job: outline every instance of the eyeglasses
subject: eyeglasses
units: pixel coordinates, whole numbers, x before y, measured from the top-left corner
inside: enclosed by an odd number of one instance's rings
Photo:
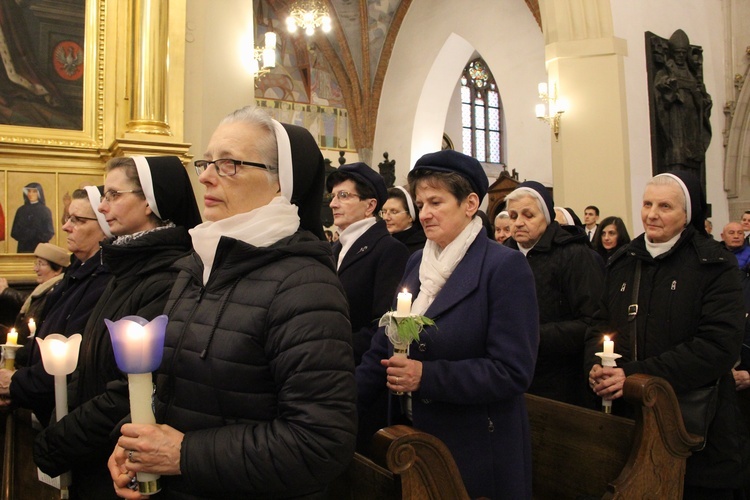
[[[342,190],[335,193],[330,193],[330,198],[332,201],[333,197],[337,197],[340,201],[345,201],[352,197],[356,197],[360,199],[360,200],[364,198],[363,197],[357,194]]]
[[[394,209],[389,209],[391,210],[380,210],[379,213],[380,217],[383,218],[387,215],[390,216],[395,216],[399,214],[406,213],[406,211],[398,211]]]
[[[194,166],[198,175],[201,175],[212,163],[216,169],[217,173],[220,177],[233,176],[236,174],[238,164],[268,170],[267,165],[261,163],[244,161],[229,159],[218,159],[213,161],[203,160],[198,160],[194,161]]]
[[[37,259],[34,263],[34,268],[50,267],[50,266],[49,262],[43,259]]]
[[[104,202],[111,203],[118,198],[123,194],[132,193],[142,193],[142,190],[109,190],[104,193],[104,195],[100,198],[100,202]]]
[[[83,224],[88,221],[93,221],[98,220],[95,218],[71,215],[64,219],[65,224],[69,223],[74,226],[78,226]]]

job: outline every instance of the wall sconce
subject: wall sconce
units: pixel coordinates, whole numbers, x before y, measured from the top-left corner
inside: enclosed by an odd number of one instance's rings
[[[555,136],[556,140],[559,140],[559,136],[561,115],[567,110],[567,103],[562,99],[558,97],[556,84],[554,85],[552,94],[548,93],[548,85],[543,82],[538,84],[538,96],[544,103],[536,104],[536,118],[549,124]]]
[[[269,31],[265,33],[264,39],[265,43],[264,48],[260,49],[253,48],[252,59],[250,63],[250,70],[254,77],[256,77],[264,75],[274,68],[276,63],[276,32]]]

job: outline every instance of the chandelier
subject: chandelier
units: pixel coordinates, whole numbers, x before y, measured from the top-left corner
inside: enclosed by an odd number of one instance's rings
[[[290,8],[290,13],[286,20],[287,28],[290,33],[295,33],[298,27],[304,29],[307,36],[312,36],[316,28],[320,26],[323,32],[328,33],[331,29],[331,19],[325,6],[320,0],[299,0]]]
[[[276,32],[269,31],[265,33],[264,40],[266,45],[261,49],[253,48],[252,60],[250,62],[250,71],[255,77],[264,75],[276,66]]]

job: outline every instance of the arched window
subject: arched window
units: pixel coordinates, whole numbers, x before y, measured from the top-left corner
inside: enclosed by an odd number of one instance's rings
[[[461,79],[462,142],[464,153],[474,157],[481,162],[494,163],[501,163],[505,160],[501,145],[502,133],[501,129],[502,119],[502,108],[495,80],[483,59],[478,58],[473,60],[465,67]]]

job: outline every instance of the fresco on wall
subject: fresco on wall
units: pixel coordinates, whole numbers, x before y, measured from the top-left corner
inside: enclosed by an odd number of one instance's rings
[[[82,130],[82,118],[84,22],[85,0],[61,0],[53,4],[40,0],[0,0],[0,124]]]
[[[342,91],[329,64],[314,44],[307,44],[303,34],[292,35],[287,32],[285,20],[277,17],[276,12],[264,1],[255,3],[256,40],[262,40],[267,30],[273,30],[277,35],[277,65],[268,73],[257,78],[255,82],[255,94],[257,105],[265,108],[272,116],[280,121],[302,126],[310,130],[322,148],[343,149],[353,149],[350,125]]]
[[[400,0],[368,0],[368,23],[370,54],[370,66],[371,84],[373,83],[382,52],[386,36],[388,32],[395,13],[401,2]]]
[[[355,150],[350,130],[348,113],[346,109],[334,107],[256,98],[256,105],[262,108],[275,119],[281,122],[301,126],[308,129],[322,149]]]

